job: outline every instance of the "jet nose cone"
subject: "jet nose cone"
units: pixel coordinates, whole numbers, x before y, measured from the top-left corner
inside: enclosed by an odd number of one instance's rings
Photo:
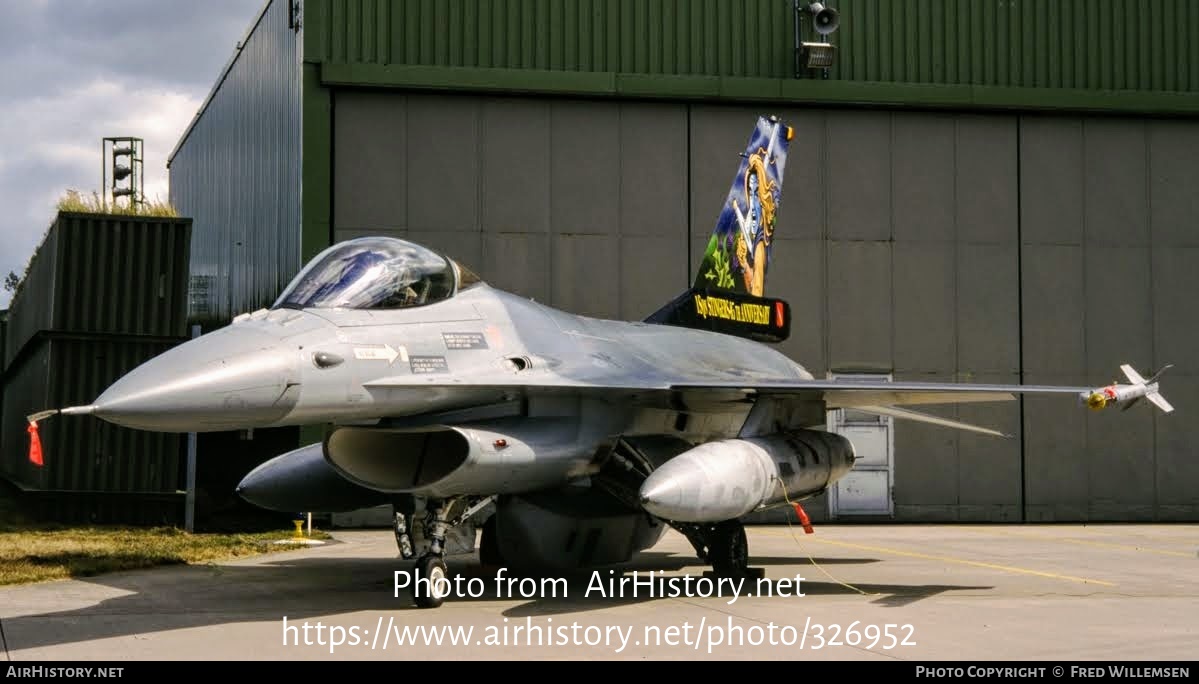
[[[95,415],[110,422],[137,429],[168,432],[193,432],[243,429],[269,425],[281,419],[295,406],[299,392],[299,359],[295,350],[262,332],[231,327],[187,342],[141,365],[109,387],[95,402]]]

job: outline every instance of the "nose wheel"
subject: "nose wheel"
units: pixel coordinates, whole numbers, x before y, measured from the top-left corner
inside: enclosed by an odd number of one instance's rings
[[[441,606],[450,591],[450,585],[446,564],[440,555],[429,553],[421,557],[416,564],[416,576],[414,586],[414,599],[417,606],[423,608],[435,608]]]

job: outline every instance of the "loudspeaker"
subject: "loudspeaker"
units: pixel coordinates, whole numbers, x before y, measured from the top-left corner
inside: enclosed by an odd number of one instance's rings
[[[813,2],[809,5],[808,10],[812,14],[813,25],[817,33],[824,35],[832,34],[839,26],[839,13],[835,9],[825,6],[819,2]]]

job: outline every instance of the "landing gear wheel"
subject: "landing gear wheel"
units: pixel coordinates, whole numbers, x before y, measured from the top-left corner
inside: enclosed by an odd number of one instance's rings
[[[709,559],[716,575],[723,577],[741,577],[746,574],[748,566],[748,544],[744,527],[739,521],[733,520],[719,523],[713,526],[709,534]]]
[[[496,517],[493,515],[483,524],[479,548],[479,558],[481,566],[490,567],[499,567],[504,565],[497,535],[497,526]]]
[[[418,560],[416,566],[416,582],[414,588],[414,595],[416,606],[423,608],[435,608],[441,606],[450,590],[450,585],[446,564],[440,556],[433,554],[427,554]]]

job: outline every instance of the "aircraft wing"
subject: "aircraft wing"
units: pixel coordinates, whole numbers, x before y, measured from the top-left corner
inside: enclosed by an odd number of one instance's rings
[[[571,380],[553,376],[522,379],[498,378],[493,382],[458,382],[439,378],[405,375],[380,378],[364,384],[369,388],[424,388],[435,392],[496,393],[497,397],[512,398],[533,393],[568,393],[626,399],[636,397],[666,397],[678,393],[694,395],[713,394],[726,401],[738,396],[790,396],[824,401],[828,409],[850,408],[864,412],[1001,437],[1011,436],[997,430],[902,408],[906,405],[937,405],[1014,400],[1017,394],[1074,395],[1092,391],[1092,388],[1064,386],[913,382],[889,382],[853,379],[829,380],[763,380],[675,382],[671,383],[641,382],[627,378],[622,382],[595,382]]]
[[[943,404],[1010,401],[1020,394],[1045,395],[1078,395],[1091,389],[1054,385],[996,385],[992,384],[883,382],[876,380],[843,379],[839,380],[794,380],[790,382],[766,382],[754,384],[736,383],[686,383],[671,385],[671,389],[680,390],[718,389],[729,390],[737,389],[748,394],[763,396],[810,396],[823,399],[827,408],[850,408],[877,415],[885,415],[902,420],[908,420],[1000,437],[1012,436],[991,428],[898,407],[914,404]]]
[[[884,382],[868,380],[831,380],[767,381],[759,383],[684,383],[672,385],[672,389],[693,391],[705,389],[738,390],[747,394],[766,396],[806,395],[823,399],[828,409],[851,408],[864,412],[1001,437],[1011,436],[994,429],[901,408],[905,405],[926,405],[1010,401],[1018,394],[1079,395],[1092,389],[1081,387],[1059,386],[913,382]]]
[[[829,380],[758,380],[754,379],[683,382],[642,382],[629,378],[613,381],[574,380],[557,376],[551,376],[462,381],[440,377],[401,375],[374,379],[363,383],[367,388],[423,388],[439,390],[487,391],[556,390],[596,392],[671,392],[735,394],[766,396],[790,395],[824,400],[828,408],[854,408],[909,405],[926,405],[1014,400],[1016,394],[1077,394],[1092,391],[1085,387],[954,383],[864,381],[855,379]]]
[[[984,384],[968,383],[897,382],[849,379],[837,380],[809,380],[744,382],[730,381],[723,382],[675,383],[670,386],[672,390],[711,390],[740,391],[748,394],[767,395],[807,395],[823,398],[829,408],[853,408],[876,406],[951,404],[973,402],[989,402],[1011,400],[1018,394],[1050,394],[1077,395],[1083,392],[1090,392],[1092,388],[1064,386]]]
[[[459,380],[442,376],[397,375],[381,377],[362,383],[365,388],[393,389],[422,388],[436,390],[495,391],[539,390],[635,392],[664,391],[672,389],[669,383],[576,380],[555,376],[548,376],[525,378],[508,378]]]

